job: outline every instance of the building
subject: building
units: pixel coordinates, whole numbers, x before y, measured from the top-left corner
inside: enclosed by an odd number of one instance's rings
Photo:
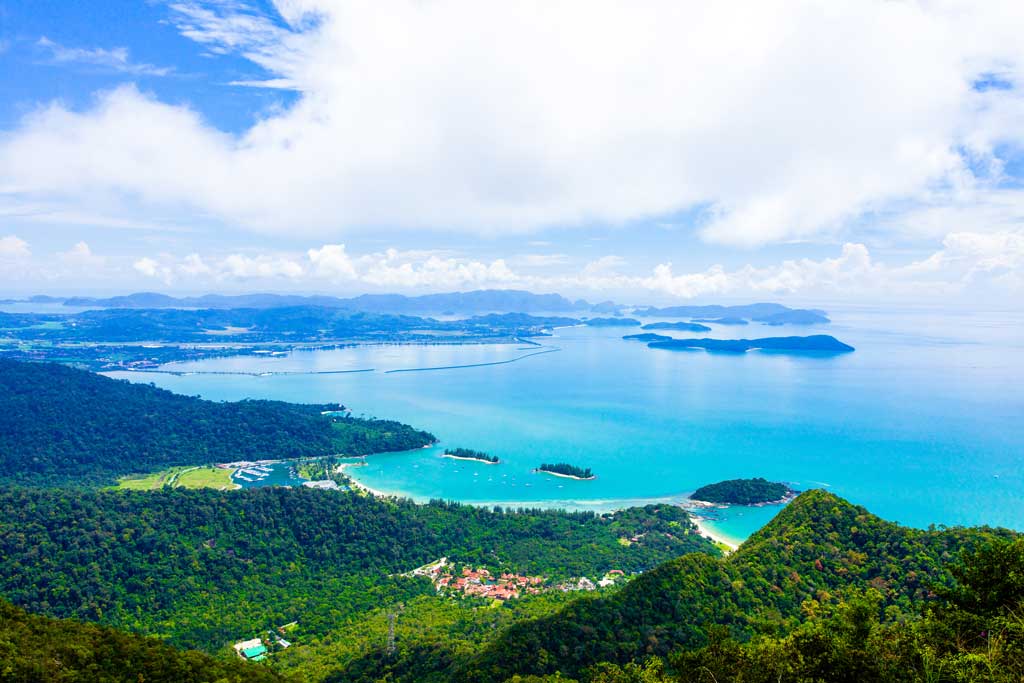
[[[233,646],[239,657],[251,661],[260,661],[266,658],[268,651],[260,638],[255,638],[250,640],[237,643]]]

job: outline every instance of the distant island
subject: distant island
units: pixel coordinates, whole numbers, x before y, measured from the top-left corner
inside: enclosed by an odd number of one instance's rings
[[[454,449],[445,449],[442,456],[456,459],[473,460],[481,461],[491,464],[499,464],[498,457],[477,450],[462,448],[456,448]]]
[[[648,330],[675,330],[697,332],[710,332],[712,328],[702,324],[691,322],[657,322],[643,325],[641,329]]]
[[[809,325],[831,323],[830,319],[820,311],[812,310],[790,310],[766,316],[755,318],[755,320],[767,325]]]
[[[641,321],[631,318],[592,318],[582,321],[585,325],[595,327],[630,326],[639,326]]]
[[[785,503],[796,496],[797,492],[784,483],[767,481],[765,478],[756,478],[728,480],[700,487],[688,497],[692,500],[708,503],[728,505],[754,505],[777,504]]]
[[[535,471],[570,478],[581,480],[594,480],[596,477],[590,468],[583,468],[565,463],[549,464],[545,463],[540,465]]]
[[[675,339],[670,336],[653,333],[647,332],[649,333],[643,333],[623,336],[624,340],[647,342],[671,341]]]
[[[722,325],[735,325],[737,326],[750,324],[746,319],[737,317],[725,316],[727,317],[713,318],[694,318],[692,322],[701,323],[710,323]]]
[[[673,339],[669,341],[655,341],[648,344],[650,348],[670,350],[701,348],[712,351],[741,353],[754,349],[772,351],[798,351],[840,353],[853,352],[854,348],[829,335],[813,335],[809,336],[775,337],[749,340],[745,339],[734,340],[712,339]]]

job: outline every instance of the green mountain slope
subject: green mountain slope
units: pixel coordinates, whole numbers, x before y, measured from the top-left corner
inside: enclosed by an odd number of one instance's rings
[[[800,626],[810,605],[828,609],[851,590],[875,590],[882,609],[891,613],[916,613],[938,588],[953,583],[951,569],[960,551],[996,537],[1012,537],[1009,531],[985,529],[914,530],[889,523],[825,491],[805,492],[731,556],[720,559],[701,554],[685,555],[637,578],[616,595],[575,602],[553,615],[514,624],[471,656],[453,659],[445,675],[458,681],[501,681],[515,674],[548,675],[557,671],[574,676],[601,662],[623,663],[705,645],[717,625],[727,635],[744,640],[756,634],[785,634]],[[338,673],[336,680],[363,680]]]
[[[440,558],[557,579],[579,576],[601,577],[607,570],[642,571],[689,550],[718,551],[694,530],[683,510],[669,505],[630,509],[614,515],[544,511],[505,512],[444,503],[417,505],[407,501],[384,501],[349,492],[278,488],[231,491],[168,489],[150,492],[54,490],[0,487],[0,595],[34,612],[97,621],[133,631],[163,636],[176,645],[212,650],[253,631],[297,620],[306,634],[324,633],[358,612],[436,592],[427,580],[393,576]],[[620,540],[644,534],[642,542],[626,545]]]
[[[20,682],[75,683],[90,681],[143,681],[147,683],[258,683],[290,680],[265,667],[236,660],[220,660],[199,652],[177,650],[154,639],[127,634],[109,628],[67,620],[59,620],[31,614],[0,600],[0,681]]]

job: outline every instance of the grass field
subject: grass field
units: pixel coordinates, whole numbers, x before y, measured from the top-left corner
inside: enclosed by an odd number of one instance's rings
[[[119,479],[117,488],[132,490],[153,490],[158,489],[173,480],[185,467],[178,467],[142,476],[136,475]]]
[[[174,487],[231,489],[239,487],[231,481],[231,470],[212,467],[177,467],[146,475],[126,477],[120,479],[116,488],[130,490],[155,490],[167,485]]]
[[[230,477],[232,470],[213,467],[203,467],[181,472],[175,482],[176,486],[187,488],[235,488],[238,486],[232,482]]]

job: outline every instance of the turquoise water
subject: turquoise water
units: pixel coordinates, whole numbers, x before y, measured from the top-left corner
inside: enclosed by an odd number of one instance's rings
[[[700,485],[727,478],[757,476],[790,482],[799,488],[825,487],[891,520],[917,526],[989,523],[1024,530],[1024,318],[1019,314],[940,315],[925,311],[892,313],[848,310],[833,313],[834,324],[818,328],[717,327],[710,337],[748,337],[827,332],[858,348],[854,353],[827,357],[753,352],[739,355],[654,350],[620,339],[632,329],[565,328],[543,343],[561,350],[501,365],[423,372],[386,373],[390,370],[503,361],[525,354],[517,345],[447,346],[377,346],[293,354],[280,358],[239,357],[173,365],[174,370],[267,372],[289,370],[375,369],[358,374],[246,376],[196,374],[185,376],[117,374],[215,400],[260,397],[305,402],[343,402],[357,413],[398,419],[428,430],[442,439],[437,448],[374,456],[355,475],[370,487],[423,499],[438,497],[480,503],[547,505],[604,509],[653,500],[679,500]],[[727,509],[714,527],[731,538],[744,538],[776,514],[777,507]],[[592,468],[599,478],[584,482],[530,473],[544,461],[564,461]],[[487,451],[503,459],[497,466],[440,458],[442,448],[460,446]]]
[[[232,481],[244,488],[255,488],[267,486],[299,486],[305,480],[297,475],[292,462],[283,462],[262,466],[270,471],[258,477],[252,474],[236,470],[232,475]],[[245,480],[250,478],[252,481]]]

